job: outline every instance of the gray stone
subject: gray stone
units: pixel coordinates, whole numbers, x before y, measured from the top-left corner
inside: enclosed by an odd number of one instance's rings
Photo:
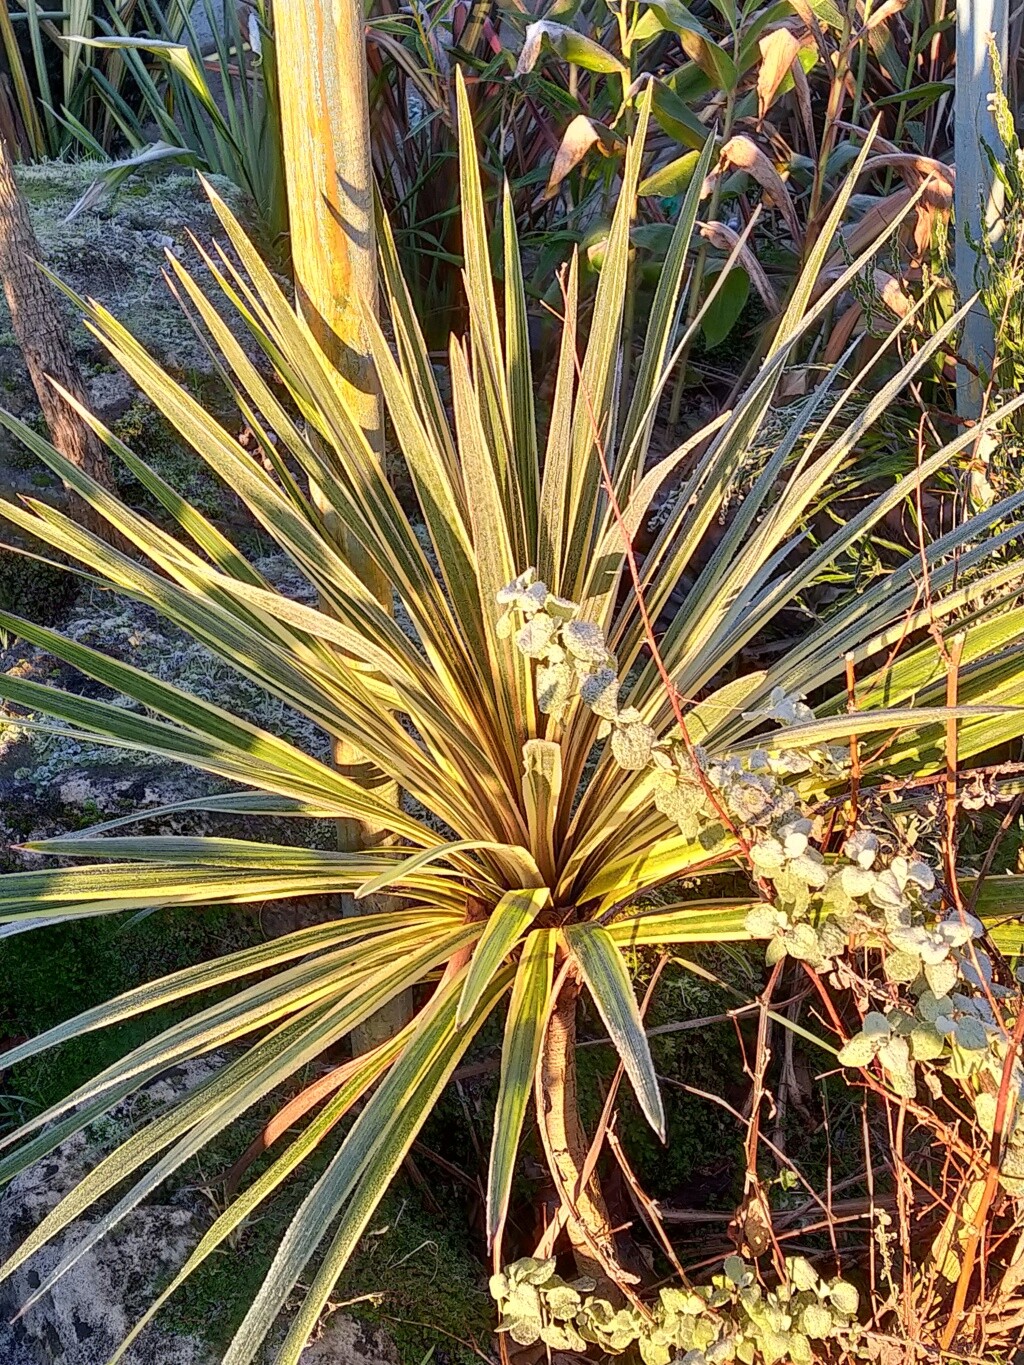
[[[79,1260],[45,1295],[14,1322],[10,1321],[64,1254],[88,1232],[95,1214],[89,1213],[31,1259],[0,1287],[0,1360],[5,1365],[104,1365],[171,1273],[180,1265],[201,1234],[208,1212],[197,1195],[170,1196],[162,1192],[136,1210]],[[76,1135],[13,1180],[0,1198],[0,1251],[6,1257],[106,1153],[131,1133],[142,1108],[146,1111],[180,1097],[211,1074],[213,1062],[192,1062],[179,1067],[135,1096],[114,1108],[101,1122]],[[216,1365],[206,1343],[188,1335],[170,1332],[156,1323],[126,1355],[124,1365]]]
[[[402,1365],[394,1344],[384,1331],[373,1328],[339,1312],[331,1315],[324,1327],[322,1335],[307,1347],[300,1358],[300,1365]]]
[[[228,5],[235,5],[237,9],[246,7],[238,4],[238,0],[195,0],[190,13],[190,19],[195,37],[194,45],[202,55],[215,50],[217,35],[223,32],[225,23],[225,11]],[[189,44],[193,46],[193,39],[189,37]]]

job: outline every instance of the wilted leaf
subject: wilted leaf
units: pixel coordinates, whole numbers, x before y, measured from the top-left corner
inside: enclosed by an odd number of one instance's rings
[[[782,82],[790,70],[800,50],[801,44],[788,28],[780,27],[761,37],[758,44],[761,56],[757,79],[758,117],[763,120],[775,97]]]
[[[697,226],[701,235],[719,250],[730,253],[738,247],[738,260],[745,270],[769,312],[774,315],[779,310],[779,299],[765,272],[746,243],[740,244],[740,237],[735,231],[722,223],[713,222]]]
[[[596,145],[606,155],[612,155],[624,145],[621,140],[612,130],[580,113],[569,124],[558,148],[545,190],[540,197],[542,203],[557,195],[560,184]]]
[[[779,209],[785,219],[794,243],[798,246],[802,243],[803,235],[795,210],[784,182],[767,155],[746,135],[734,135],[720,149],[718,163],[712,175],[721,175],[730,167],[746,172],[762,187],[766,201]]]
[[[565,60],[586,70],[599,73],[629,75],[628,70],[616,57],[592,39],[572,28],[546,20],[539,20],[527,26],[524,43],[517,62],[515,76],[521,76],[533,70],[543,50],[547,48]]]

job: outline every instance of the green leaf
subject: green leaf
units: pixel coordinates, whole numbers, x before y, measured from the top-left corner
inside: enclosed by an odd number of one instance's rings
[[[674,198],[686,192],[691,183],[700,160],[700,152],[690,151],[647,176],[640,184],[638,191],[640,197]]]
[[[544,50],[549,50],[571,64],[592,72],[622,75],[628,82],[629,72],[622,62],[594,40],[575,29],[547,20],[538,20],[527,26],[523,45],[514,74],[519,77],[532,71]]]
[[[518,943],[539,912],[550,903],[550,892],[547,887],[509,891],[503,895],[488,916],[472,957],[456,1016],[457,1027],[461,1027],[473,1014],[484,991],[504,960]]]
[[[665,1141],[665,1118],[658,1082],[639,1010],[620,950],[607,930],[596,924],[568,926],[564,931],[566,941],[619,1055],[645,1116],[660,1138]]]
[[[493,1126],[487,1190],[487,1227],[489,1248],[499,1244],[507,1212],[520,1136],[534,1080],[550,1006],[556,936],[553,930],[537,930],[527,937],[517,970],[502,1045],[501,1076]]]
[[[734,266],[728,273],[719,291],[703,315],[702,328],[706,346],[710,350],[719,345],[731,332],[749,297],[750,285],[749,275],[742,269]]]

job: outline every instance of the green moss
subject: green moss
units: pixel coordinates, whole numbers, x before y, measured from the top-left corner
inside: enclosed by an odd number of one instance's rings
[[[139,398],[112,426],[113,433],[203,515],[215,519],[223,515],[225,506],[232,496],[209,471],[205,463],[177,437],[172,427],[151,404]],[[158,502],[116,459],[118,489],[130,506],[164,521],[167,514]],[[191,386],[195,397],[200,395],[201,384]]]
[[[75,603],[78,593],[78,580],[71,574],[41,563],[15,551],[0,549],[0,609],[11,612],[39,624],[50,625],[59,623]]]
[[[32,1036],[145,981],[256,941],[261,936],[254,917],[223,906],[199,910],[159,911],[133,924],[120,915],[67,923],[5,940],[0,953],[0,1032],[10,1037]],[[6,1095],[17,1096],[22,1117],[45,1108],[187,1011],[199,1007],[194,999],[175,1009],[154,1012],[117,1027],[88,1034],[12,1068],[2,1080]]]

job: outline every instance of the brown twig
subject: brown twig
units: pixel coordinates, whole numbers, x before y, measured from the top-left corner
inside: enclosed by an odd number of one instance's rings
[[[1024,1007],[1018,1013],[1010,1045],[1006,1053],[997,1097],[989,1162],[984,1188],[973,1218],[963,1253],[961,1268],[950,1312],[940,1340],[941,1349],[948,1351],[962,1322],[966,1300],[989,1209],[997,1189],[1002,1155],[1003,1131],[1006,1119],[1014,1066],[1021,1043],[1024,1039]]]

